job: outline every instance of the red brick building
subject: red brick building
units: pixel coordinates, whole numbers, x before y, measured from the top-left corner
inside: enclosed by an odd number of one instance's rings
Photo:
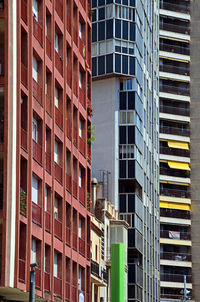
[[[91,101],[91,0],[0,0],[0,144],[0,263],[1,267],[0,284],[0,301],[26,301],[28,298],[30,263],[37,261],[39,265],[36,269],[36,295],[44,301],[56,301],[57,297],[62,301],[78,301],[80,292],[84,293],[85,301],[89,301],[90,291],[90,215],[87,208],[91,177],[90,152],[89,142],[91,119],[87,106]]]

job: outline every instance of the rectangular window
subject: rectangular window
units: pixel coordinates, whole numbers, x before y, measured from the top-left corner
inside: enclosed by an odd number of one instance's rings
[[[47,211],[47,202],[48,198],[47,200],[48,194],[48,190],[46,184],[45,187],[45,211]]]
[[[37,204],[38,204],[38,179],[34,176],[32,176],[32,201]]]
[[[37,22],[38,20],[38,1],[37,0],[33,0],[32,3],[32,10],[33,16]]]
[[[36,239],[32,238],[31,245],[31,263],[36,263]]]
[[[55,49],[58,53],[58,48],[59,48],[58,44],[59,38],[58,34],[55,32]]]
[[[55,87],[54,98],[54,102],[56,107],[58,108],[59,98],[59,94],[58,89],[59,88]]]
[[[82,88],[82,75],[80,71],[79,74],[79,87]]]
[[[54,277],[58,277],[58,255],[55,251],[54,254]]]
[[[57,164],[58,162],[58,158],[59,146],[57,141],[55,139],[54,148],[54,160]]]
[[[82,137],[82,122],[80,118],[79,123],[79,137]]]
[[[54,199],[54,218],[57,219],[58,219],[58,199],[56,196]]]
[[[82,185],[82,177],[81,168],[79,168],[79,187],[83,186]]]
[[[37,120],[33,118],[32,123],[32,138],[36,143],[38,139],[38,133],[37,124]]]
[[[78,280],[78,289],[80,289],[81,290],[82,285],[81,287],[82,283],[82,269],[79,265],[79,269]]]
[[[81,40],[82,36],[82,26],[80,22],[79,23],[79,37]]]
[[[81,237],[82,233],[82,220],[79,216],[79,222],[78,233],[78,237],[81,238],[82,236]]]
[[[33,79],[37,82],[38,78],[38,64],[37,60],[33,55],[33,60],[32,65],[33,63],[32,70],[32,75]]]

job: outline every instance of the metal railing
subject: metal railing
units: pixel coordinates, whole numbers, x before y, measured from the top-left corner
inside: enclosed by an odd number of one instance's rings
[[[168,260],[181,261],[191,261],[192,259],[191,254],[184,253],[172,252],[161,252],[160,255],[160,259]]]
[[[169,196],[175,197],[186,198],[190,198],[191,195],[189,191],[183,190],[174,189],[164,188],[160,188],[160,195]]]
[[[160,230],[160,238],[166,238],[178,240],[190,240],[191,238],[191,234],[188,232],[177,231],[165,230]]]
[[[168,85],[166,84],[162,84],[162,82],[160,82],[159,89],[160,87],[160,92],[164,92],[173,94],[184,95],[188,96],[190,95],[190,91],[189,87],[179,86]]]
[[[91,260],[91,274],[92,274],[97,277],[100,278],[102,277],[100,275],[99,264],[93,260]]]
[[[186,55],[190,55],[190,48],[180,46],[176,45],[168,44],[160,42],[160,45],[159,46],[160,50],[164,51],[168,51],[169,52],[181,54]]]
[[[165,1],[160,1],[160,9],[164,9],[172,11],[180,12],[185,13],[189,13],[190,9],[188,5],[187,6],[187,2],[186,1],[184,6],[184,4],[176,4],[171,2]]]
[[[182,282],[183,284],[184,280],[184,275],[182,274],[175,274],[165,273],[161,273],[160,276],[160,281],[175,282]],[[187,282],[191,283],[192,277],[191,275],[187,275]]]
[[[190,151],[188,150],[180,149],[170,148],[168,147],[160,146],[160,154],[165,154],[177,156],[188,157],[190,156]]]
[[[190,211],[179,210],[173,209],[160,208],[160,216],[163,217],[179,218],[182,219],[191,219],[191,215]]]
[[[172,105],[173,106],[169,106],[161,104],[160,105],[160,112],[164,113],[168,113],[178,115],[186,116],[190,116],[190,112],[189,108],[180,107],[176,107]]]
[[[160,133],[163,133],[175,135],[186,136],[190,136],[190,131],[191,130],[182,128],[174,127],[170,126],[160,125]]]
[[[188,178],[190,177],[190,173],[189,171],[174,169],[164,167],[160,167],[160,175],[164,175],[177,177]]]
[[[168,64],[167,64],[164,63],[159,65],[159,70],[163,72],[165,72],[177,74],[188,76],[190,75],[190,70],[188,68],[180,66],[175,66]]]
[[[190,34],[190,30],[189,26],[183,26],[170,23],[166,23],[161,20],[160,23],[160,30],[164,30],[173,32],[185,34],[189,35]]]

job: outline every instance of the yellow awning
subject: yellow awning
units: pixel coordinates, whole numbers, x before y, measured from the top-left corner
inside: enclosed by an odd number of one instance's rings
[[[189,144],[185,142],[173,141],[168,141],[168,146],[172,148],[182,149],[189,150]]]
[[[170,181],[162,181],[161,179],[160,183],[172,184],[175,185],[187,186],[191,185],[187,183],[182,183]]]
[[[177,203],[169,202],[164,202],[160,201],[160,208],[166,208],[170,209],[185,210],[189,211],[191,210],[190,205],[186,204]]]
[[[191,170],[188,163],[178,162],[172,161],[168,161],[168,164],[170,168],[175,169],[187,170],[189,171]]]

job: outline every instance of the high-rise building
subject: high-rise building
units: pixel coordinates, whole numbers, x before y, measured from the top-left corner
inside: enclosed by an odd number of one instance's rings
[[[190,1],[182,0],[177,1],[163,0],[160,3],[160,51],[159,55],[160,59],[160,250],[160,271],[161,301],[180,301],[181,295],[184,285],[184,275],[186,275],[187,288],[190,292],[189,296],[192,296],[192,289],[191,228],[191,201],[190,188],[191,184],[190,173],[190,124],[191,120],[190,113],[190,63],[191,59],[190,54],[190,24],[191,20],[190,11]]]
[[[62,0],[20,0],[5,1],[0,0],[0,102],[1,106],[0,173],[0,270],[0,301],[28,301],[30,263],[39,263],[35,270],[35,280],[36,296],[45,301],[79,301],[79,297],[85,297],[85,301],[90,301],[90,213],[87,208],[87,192],[90,193],[91,172],[90,157],[90,131],[91,117],[87,107],[91,101],[91,26],[90,1]]]
[[[92,87],[94,108],[95,112],[93,120],[96,130],[96,139],[92,150],[93,166],[93,176],[103,183],[105,197],[112,201],[119,210],[119,218],[125,220],[129,223],[128,236],[128,263],[127,294],[122,301],[160,301],[159,288],[159,159],[158,155],[159,149],[159,111],[158,78],[159,56],[158,52],[159,30],[159,1],[121,0],[92,0],[93,33],[92,38],[92,69],[93,83]]]

